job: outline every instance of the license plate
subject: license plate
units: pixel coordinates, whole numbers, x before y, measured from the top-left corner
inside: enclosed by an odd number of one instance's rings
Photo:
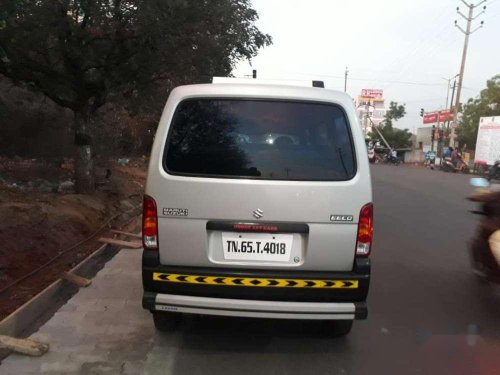
[[[271,261],[278,262],[288,262],[290,259],[293,240],[293,234],[251,233],[222,232],[222,242],[224,257],[227,260]]]

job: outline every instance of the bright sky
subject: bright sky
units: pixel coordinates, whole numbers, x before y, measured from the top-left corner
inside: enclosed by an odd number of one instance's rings
[[[347,92],[353,97],[358,96],[362,88],[383,89],[387,107],[390,100],[406,104],[407,115],[395,125],[415,131],[421,125],[420,108],[430,111],[445,108],[448,83],[442,78],[450,78],[459,72],[464,36],[454,25],[454,19],[465,29],[466,22],[456,12],[457,5],[466,16],[466,6],[459,0],[421,0],[415,1],[393,0],[252,0],[253,6],[261,16],[257,24],[261,31],[271,34],[274,44],[262,50],[252,62],[252,67],[246,62],[241,62],[233,73],[238,78],[250,73],[252,69],[257,69],[259,79],[323,79],[327,88],[343,90],[345,67],[349,70]],[[490,0],[475,9],[478,14],[486,4],[486,13],[478,17],[473,23],[473,29],[483,20],[485,26],[470,36],[461,102],[478,95],[485,86],[487,79],[500,72],[500,0]]]

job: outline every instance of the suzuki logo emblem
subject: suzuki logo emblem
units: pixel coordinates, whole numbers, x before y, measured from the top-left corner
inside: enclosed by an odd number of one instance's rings
[[[257,209],[253,211],[253,216],[257,219],[261,219],[263,216],[263,211],[261,209]]]

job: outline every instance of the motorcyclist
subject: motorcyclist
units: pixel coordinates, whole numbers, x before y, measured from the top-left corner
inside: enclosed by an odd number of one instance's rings
[[[450,157],[451,155],[451,160],[453,164],[456,168],[457,165],[458,159],[459,158],[457,150],[450,147],[452,150]]]
[[[451,155],[453,151],[453,148],[451,147],[449,147],[445,149],[443,153],[443,158],[451,158]]]
[[[492,281],[500,283],[500,195],[500,191],[488,192],[482,192],[469,197],[469,200],[477,202],[482,204],[481,221],[477,228],[475,236],[471,244],[471,252],[473,263],[475,273],[482,277],[486,277]]]
[[[498,161],[496,161],[490,168],[488,172],[488,180],[500,180],[500,160]]]

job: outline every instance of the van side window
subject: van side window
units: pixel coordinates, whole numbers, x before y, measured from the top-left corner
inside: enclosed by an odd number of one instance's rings
[[[356,167],[354,152],[349,126],[343,110],[337,105],[307,102],[260,100],[212,99],[186,99],[178,105],[171,124],[164,156],[164,164],[168,173],[204,177],[250,178],[280,180],[333,181],[349,180],[355,175]]]

